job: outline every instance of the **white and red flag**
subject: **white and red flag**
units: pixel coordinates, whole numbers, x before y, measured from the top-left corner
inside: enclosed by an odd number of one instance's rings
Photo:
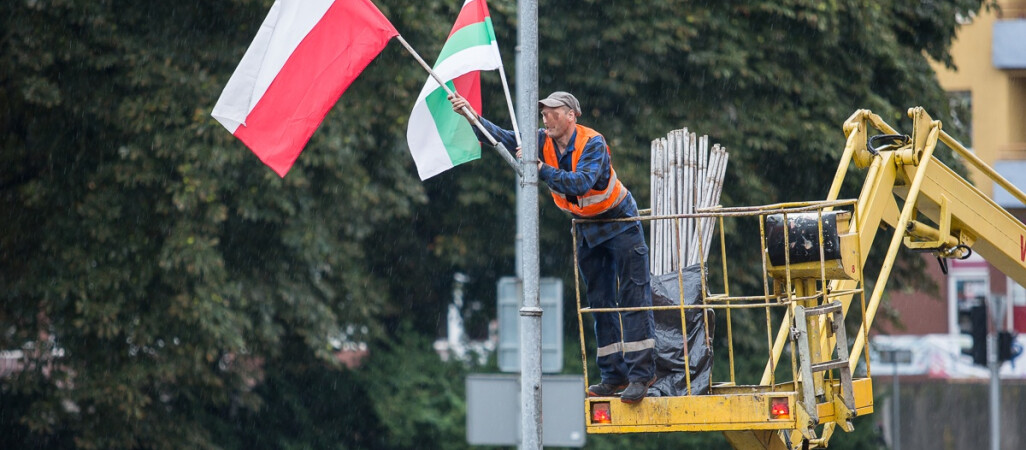
[[[370,0],[276,0],[236,70],[230,78],[212,112],[212,116],[253,151],[260,159],[280,176],[284,177],[326,114],[352,82],[398,32]]]
[[[422,181],[462,163],[480,158],[481,146],[470,125],[464,117],[454,112],[444,90],[434,78],[429,77],[416,102],[410,117],[407,134],[408,143]],[[451,32],[434,66],[434,72],[452,88],[467,100],[476,111],[481,111],[480,71],[502,69],[502,63],[491,20],[485,0],[466,0]]]

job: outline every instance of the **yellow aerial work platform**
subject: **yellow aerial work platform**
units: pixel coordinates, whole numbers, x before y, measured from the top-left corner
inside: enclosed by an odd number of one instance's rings
[[[578,275],[577,292],[579,329],[586,384],[590,381],[583,318],[587,314],[643,309],[680,311],[683,336],[687,336],[686,310],[723,312],[726,348],[716,348],[717,364],[728,363],[729,379],[712,383],[707,394],[646,398],[637,404],[625,404],[615,397],[587,397],[584,403],[587,433],[721,431],[737,449],[792,449],[826,447],[835,427],[851,432],[853,418],[873,412],[872,372],[867,344],[869,332],[900,245],[946,258],[964,258],[975,250],[997,268],[1020,283],[1026,283],[1026,226],[932,156],[939,143],[944,143],[1025,204],[1026,196],[947,134],[922,108],[912,108],[913,135],[902,136],[869,110],[857,110],[844,124],[847,143],[826,200],[739,208],[708,208],[692,214],[665,216],[642,215],[641,221],[669,221],[678,229],[685,220],[694,220],[694,227],[713,222],[718,230],[719,264],[701,263],[700,302],[686,304],[681,283],[679,305],[647,308],[582,308]],[[768,357],[758,384],[739,384],[735,368],[734,317],[742,313],[746,321],[763,321]],[[731,261],[746,261],[737,249],[757,251],[747,262],[761,262],[761,294],[736,296],[731,291],[724,229],[758,229],[758,243],[731,246]],[[863,267],[874,238],[883,224],[893,232],[871,295],[867,296],[863,286]],[[835,200],[851,163],[868,170],[858,200]],[[790,371],[777,368],[786,347],[790,350]],[[881,139],[868,136],[871,126],[882,133],[884,145],[872,146]],[[692,367],[688,348],[683,349],[684,367]],[[691,371],[686,371],[686,392],[692,392]],[[855,298],[861,314],[848,315]],[[846,329],[857,330],[850,346]],[[864,371],[865,377],[853,377],[857,367]],[[706,280],[717,277],[715,286]],[[754,380],[757,374],[742,374]],[[778,372],[787,372],[779,381]]]
[[[724,310],[727,326],[729,380],[712,384],[707,395],[649,397],[637,404],[626,404],[613,397],[590,397],[585,400],[586,426],[588,433],[612,433],[698,431],[746,432],[730,438],[738,441],[763,439],[756,432],[795,432],[795,441],[817,439],[814,428],[823,423],[838,423],[848,430],[855,415],[873,412],[872,384],[868,378],[852,379],[840,298],[848,298],[861,293],[861,260],[858,254],[858,235],[852,232],[838,233],[838,229],[848,231],[856,202],[852,200],[778,205],[749,208],[718,208],[697,214],[662,217],[643,217],[643,220],[685,220],[689,218],[711,217],[717,220],[722,231],[726,220],[758,220],[759,224],[764,286],[762,296],[731,296],[722,232],[720,246],[722,263],[720,293],[711,293],[711,286],[703,286],[701,304],[689,305],[681,298],[679,306],[656,306],[654,310],[678,309],[682,313],[687,309]],[[788,320],[784,331],[793,345],[790,377],[785,383],[774,380],[778,356],[768,355],[772,369],[766,371],[766,379],[756,385],[738,384],[735,377],[732,312],[739,309],[764,310],[767,347],[773,348],[773,316],[804,317],[799,321]],[[782,224],[802,219],[807,236],[811,231],[820,242],[812,248],[835,249],[832,260],[824,250],[816,261],[790,262],[791,252],[779,252],[785,261],[775,266],[767,246],[767,218]],[[842,291],[823,289],[832,279],[857,280],[858,286]],[[579,315],[627,310],[631,308],[581,308],[578,288]],[[796,236],[777,226],[778,238],[787,249]],[[684,367],[691,367],[689,352],[684,351]],[[691,391],[691,375],[687,372],[687,392]],[[704,285],[707,275],[703,265],[701,278]],[[801,379],[814,379],[817,383],[800,383]],[[586,366],[588,356],[586,351],[581,353]],[[830,211],[836,208],[848,208],[845,212]],[[832,222],[823,220],[824,215],[834,218]],[[824,229],[824,225],[833,225],[834,229]],[[580,327],[583,348],[584,330]]]
[[[799,397],[792,382],[769,387],[757,386],[713,386],[711,395],[671,397],[650,397],[637,404],[624,404],[615,399],[591,397],[586,400],[586,409],[589,413],[587,426],[589,433],[671,432],[676,431],[790,430],[798,428],[800,416],[796,414],[792,415]],[[860,378],[853,381],[855,403],[858,416],[873,412],[873,397],[872,386],[868,378]],[[836,419],[833,406],[829,403],[817,403],[818,413],[821,421],[832,422]],[[608,417],[616,417],[616,423],[597,421],[594,412],[607,407]],[[833,382],[830,388],[836,396],[840,388],[838,382]],[[807,415],[803,419],[800,423],[807,423]]]

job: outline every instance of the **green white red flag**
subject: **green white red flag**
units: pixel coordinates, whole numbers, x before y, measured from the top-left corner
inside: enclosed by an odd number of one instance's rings
[[[429,76],[416,102],[409,121],[407,135],[408,143],[420,177],[424,180],[460,164],[480,158],[481,145],[467,120],[453,111],[446,92],[433,78]],[[451,32],[434,66],[434,71],[454,90],[466,99],[477,112],[481,110],[480,71],[502,69],[502,63],[492,23],[485,0],[466,0]]]
[[[400,34],[370,0],[276,0],[236,70],[227,83],[211,115],[251,149],[265,163],[283,178],[329,110],[365,67],[379,54],[390,39]]]

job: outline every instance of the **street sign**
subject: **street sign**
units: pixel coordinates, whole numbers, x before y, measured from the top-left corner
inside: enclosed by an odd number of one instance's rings
[[[907,349],[880,349],[878,350],[880,357],[880,362],[890,364],[910,364],[912,360],[912,351]]]
[[[515,277],[503,277],[498,281],[497,292],[498,338],[497,358],[501,372],[520,373],[520,358],[519,312],[522,296],[522,283]],[[563,287],[561,278],[544,277],[539,280],[539,302],[543,311],[541,337],[542,343],[541,368],[543,373],[558,373],[562,371],[563,361]]]
[[[519,375],[507,374],[470,374],[466,380],[467,416],[467,442],[471,445],[518,445],[520,434],[520,382]],[[584,394],[585,390],[583,376],[577,375],[543,375],[542,380],[542,441],[543,446],[568,447],[582,447],[585,443],[584,408]]]

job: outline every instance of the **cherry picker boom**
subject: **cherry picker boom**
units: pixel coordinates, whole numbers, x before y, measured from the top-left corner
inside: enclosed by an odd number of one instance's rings
[[[873,413],[872,368],[866,342],[900,247],[931,252],[942,259],[964,258],[974,251],[1019,284],[1026,285],[1026,226],[934,156],[941,142],[1026,205],[1026,195],[967,150],[920,107],[907,110],[913,123],[910,137],[899,133],[870,110],[858,110],[843,123],[846,144],[826,200],[747,207],[705,208],[694,214],[641,217],[645,221],[668,221],[676,228],[686,219],[698,224],[713,223],[719,230],[720,281],[713,288],[707,263],[700,264],[700,297],[690,305],[683,297],[682,268],[676,268],[681,297],[676,305],[651,307],[656,311],[679,311],[683,335],[688,337],[686,311],[700,310],[708,331],[709,310],[725,314],[729,379],[713,382],[707,394],[650,397],[637,404],[625,404],[612,397],[587,397],[584,403],[588,433],[633,433],[691,431],[722,431],[734,449],[792,449],[826,447],[836,427],[852,432],[854,417]],[[727,220],[749,223],[736,229],[759,229],[757,261],[761,261],[763,293],[755,295],[731,294],[724,227]],[[758,384],[741,384],[735,372],[732,314],[754,319],[764,311],[767,360]],[[863,267],[881,226],[892,233],[871,294],[863,286]],[[851,163],[866,172],[858,200],[837,200]],[[692,366],[685,337],[683,354],[687,393],[692,392]],[[576,305],[580,324],[585,314],[625,308],[594,309],[581,306],[579,280]],[[585,380],[589,382],[583,324],[580,333]],[[778,365],[786,347],[790,350],[790,374]],[[854,300],[861,313],[848,316]],[[850,346],[846,329],[857,329]],[[865,376],[855,370],[862,363]]]

